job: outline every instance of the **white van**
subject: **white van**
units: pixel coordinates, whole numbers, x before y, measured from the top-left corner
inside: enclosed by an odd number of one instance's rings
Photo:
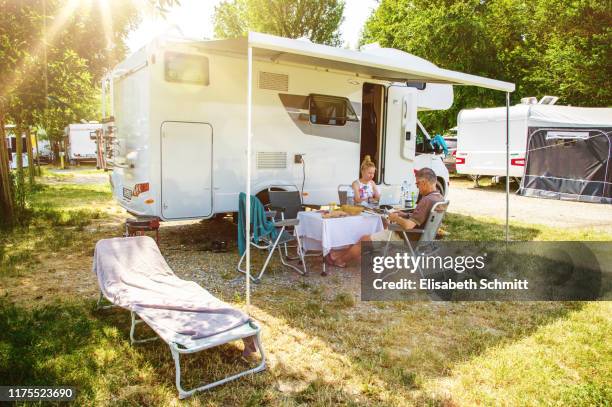
[[[95,131],[102,128],[102,124],[96,123],[77,123],[68,125],[65,129],[65,135],[68,140],[68,158],[71,164],[77,164],[82,161],[96,161],[97,149],[95,141]]]

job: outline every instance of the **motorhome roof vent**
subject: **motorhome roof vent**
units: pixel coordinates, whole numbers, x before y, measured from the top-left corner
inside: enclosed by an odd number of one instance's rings
[[[288,75],[268,72],[260,71],[259,76],[259,88],[262,89],[272,90],[279,91],[288,91],[288,85],[289,79]]]
[[[287,168],[287,152],[256,152],[256,161],[257,169],[283,169]]]
[[[538,104],[549,105],[553,105],[558,101],[559,97],[553,96],[543,96],[538,103]]]

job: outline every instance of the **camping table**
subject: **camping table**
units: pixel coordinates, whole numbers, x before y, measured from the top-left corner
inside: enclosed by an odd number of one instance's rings
[[[321,251],[324,258],[332,249],[349,246],[358,242],[362,236],[372,234],[383,230],[383,224],[380,216],[375,215],[365,214],[340,218],[332,218],[326,219],[322,218],[322,213],[316,211],[298,212],[299,225],[296,228],[296,233],[299,234],[304,251],[310,250]],[[326,275],[325,261],[323,261],[323,275]]]

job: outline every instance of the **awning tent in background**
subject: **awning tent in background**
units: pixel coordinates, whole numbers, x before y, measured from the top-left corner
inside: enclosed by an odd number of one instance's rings
[[[520,195],[559,199],[563,199],[602,203],[612,203],[612,127],[597,129],[537,128],[529,127],[528,147],[525,172],[520,191]]]
[[[536,111],[538,125],[529,125],[528,131],[525,171],[519,194],[526,196],[612,204],[612,109],[596,109],[555,106],[545,107]]]

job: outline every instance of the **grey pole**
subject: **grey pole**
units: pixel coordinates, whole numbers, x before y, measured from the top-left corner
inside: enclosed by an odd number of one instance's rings
[[[509,166],[509,149],[510,151],[509,142],[509,115],[510,97],[510,93],[506,91],[506,213],[505,234],[505,238],[507,243],[510,239],[509,232],[509,193],[510,189]]]
[[[250,221],[251,223],[250,214],[251,178],[251,157],[252,125],[252,104],[253,100],[252,91],[252,68],[253,64],[252,49],[249,36],[248,52],[247,57],[247,84],[248,88],[247,93],[247,152],[246,187],[245,216],[246,217],[245,226],[246,252],[246,304],[247,314],[250,314],[250,281],[251,277],[250,272]]]

